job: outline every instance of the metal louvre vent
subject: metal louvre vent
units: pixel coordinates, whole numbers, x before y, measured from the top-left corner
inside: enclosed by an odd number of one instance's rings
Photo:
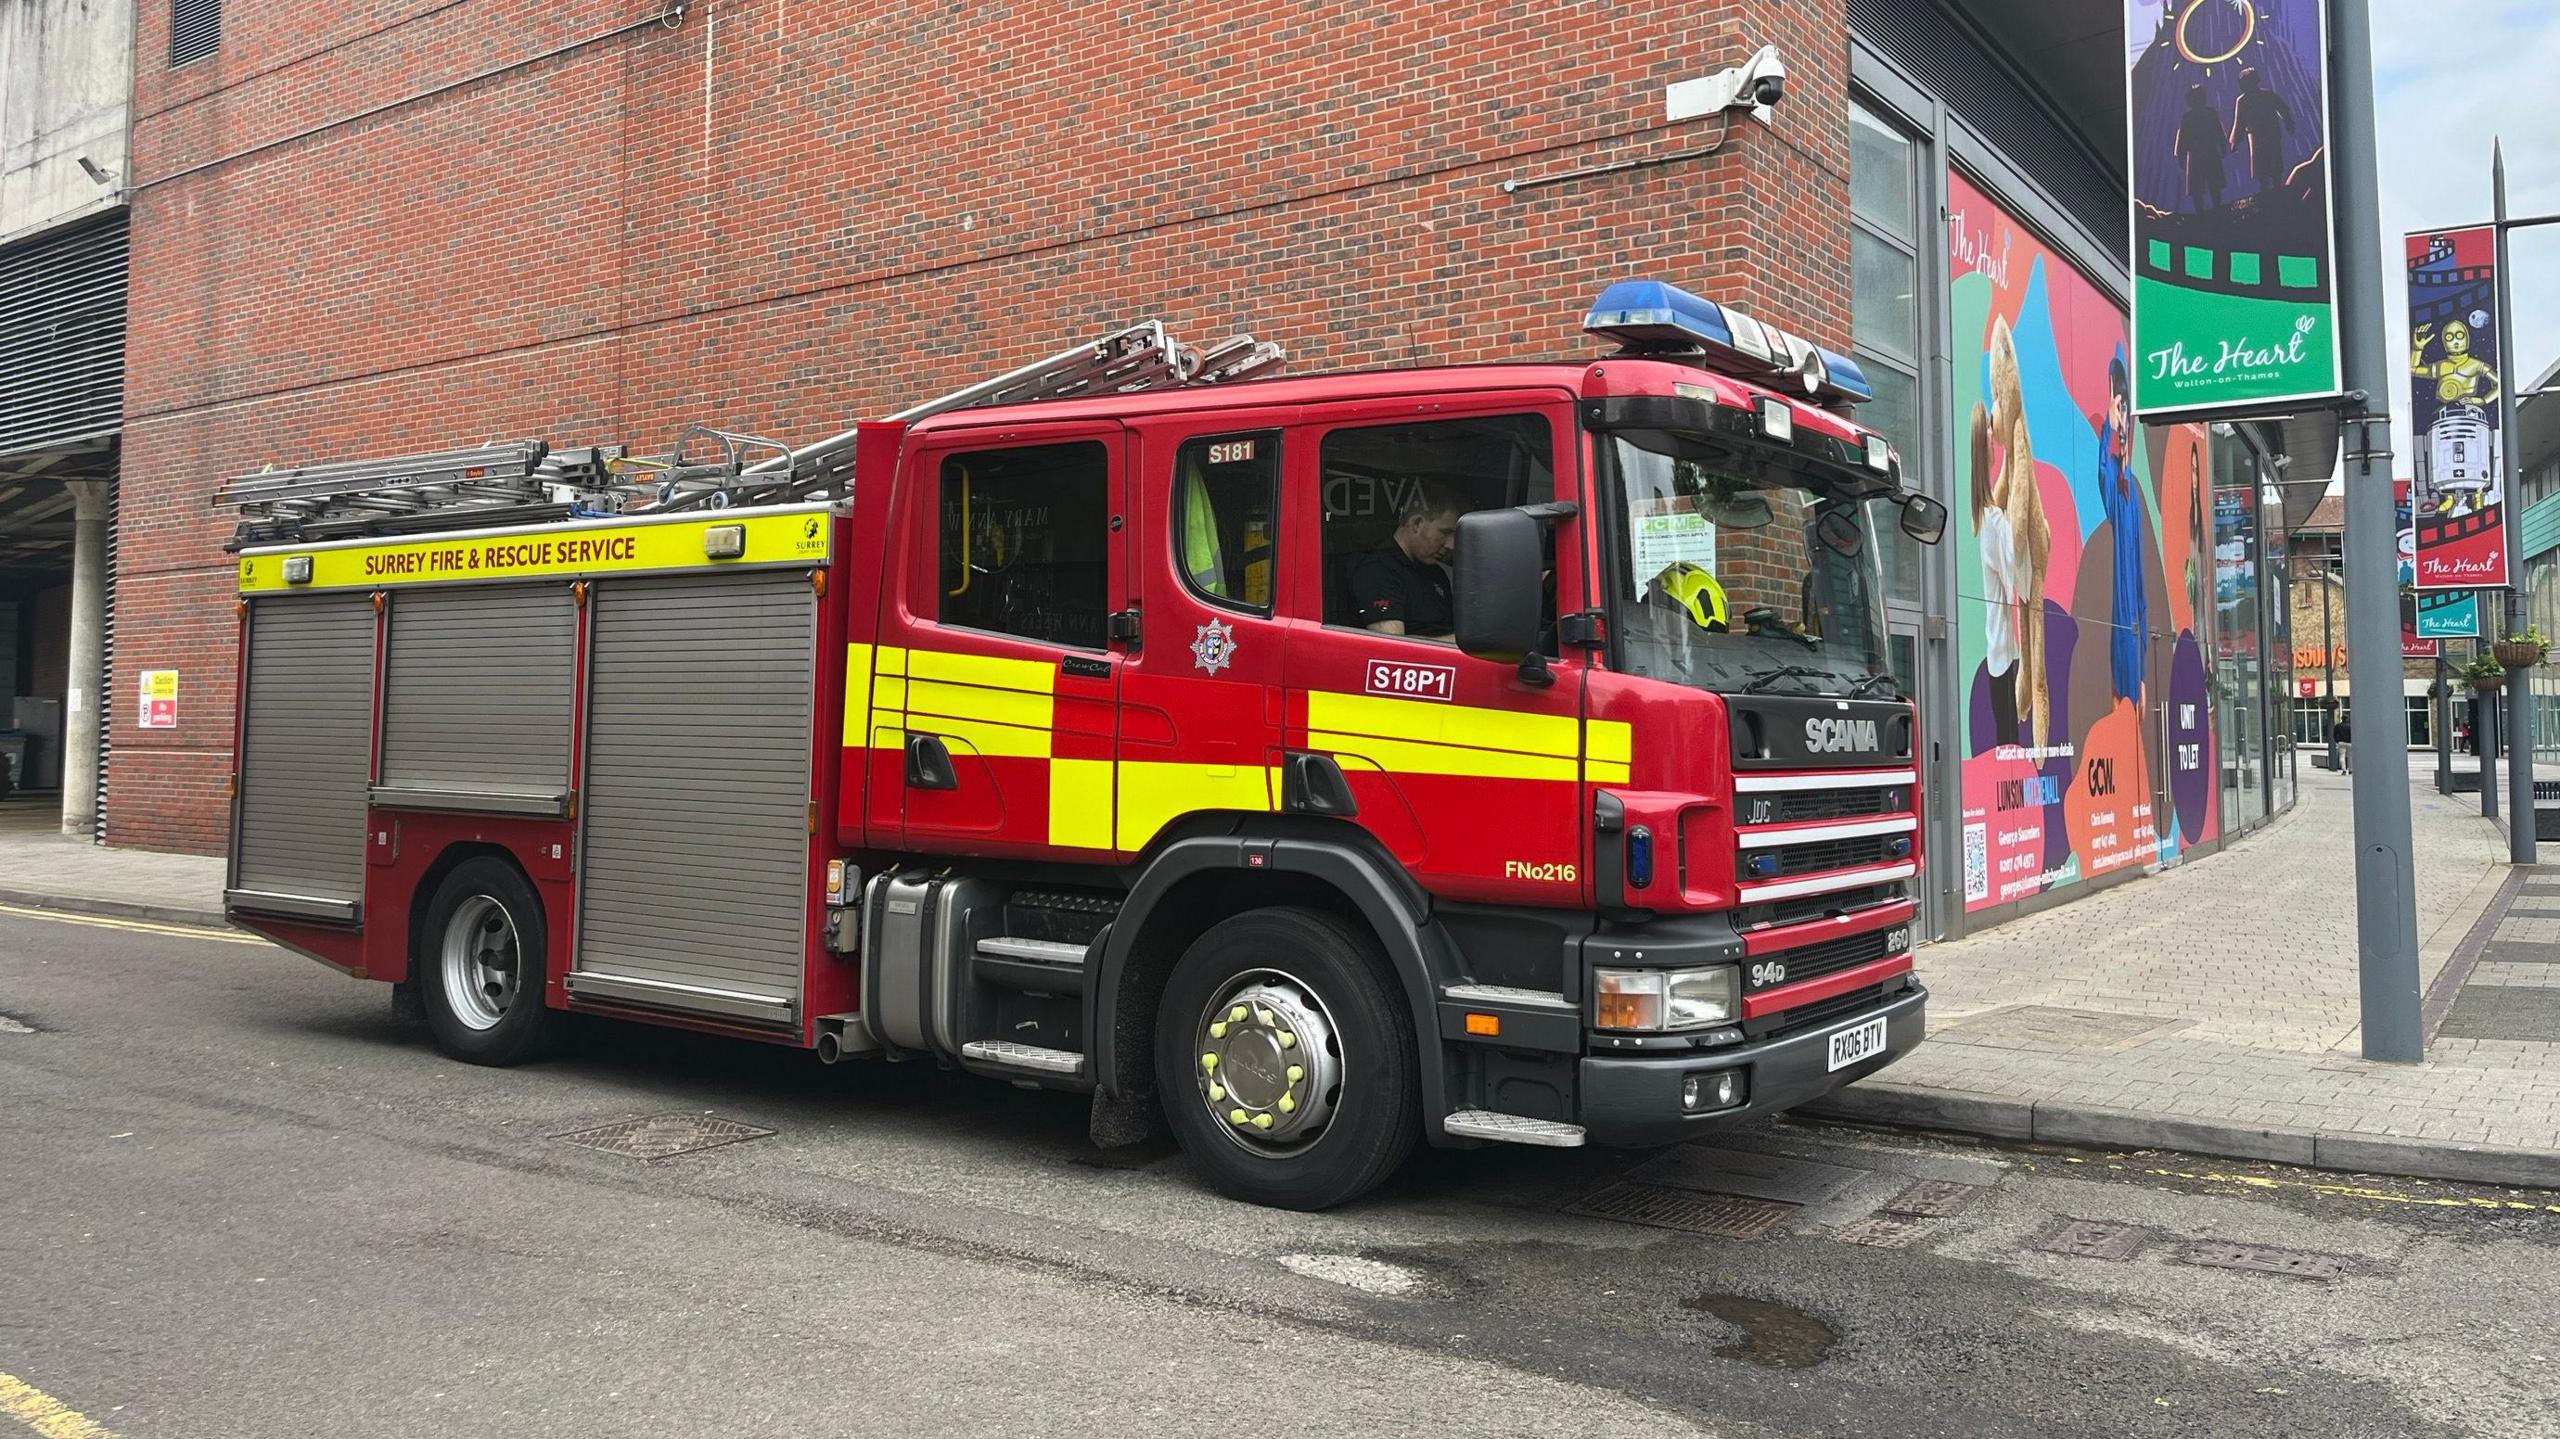
[[[115,604],[117,585],[120,521],[120,474],[108,481],[108,510],[103,560],[105,597],[102,615],[102,662],[100,670],[98,744],[95,795],[90,843],[101,846],[107,844],[110,758],[116,710]]]
[[[1824,790],[1787,793],[1777,796],[1773,821],[1778,823],[1866,817],[1901,812],[1898,798],[1902,791],[1898,787],[1861,790]]]
[[[0,251],[0,455],[114,435],[120,429],[126,323],[127,226],[120,212],[100,222],[41,236]]]
[[[1905,898],[1905,888],[1900,882],[1879,885],[1746,907],[1741,913],[1740,923],[1746,930],[1847,914]]]
[[[1784,965],[1782,983],[1793,983],[1818,977],[1884,958],[1891,952],[1886,943],[1891,930],[1878,930],[1754,957]],[[1755,990],[1766,986],[1751,984]]]
[[[1778,863],[1775,876],[1786,877],[1886,863],[1902,856],[1893,852],[1896,841],[1908,842],[1906,835],[1870,835],[1744,852],[1740,877],[1747,881],[1773,877],[1752,871],[1750,861],[1762,855],[1774,856]]]
[[[175,69],[211,54],[218,48],[221,34],[221,0],[171,0],[170,68]]]
[[[1846,0],[1852,33],[1899,65],[2033,179],[2123,265],[2127,260],[2128,232],[2124,177],[2103,173],[2068,137],[2068,127],[2020,85],[1936,4],[1901,0]]]

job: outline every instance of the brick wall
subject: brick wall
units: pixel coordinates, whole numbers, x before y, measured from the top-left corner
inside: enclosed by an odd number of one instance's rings
[[[196,850],[219,848],[235,659],[224,518],[207,503],[218,480],[262,465],[522,436],[659,445],[688,420],[809,439],[1126,321],[1159,315],[1196,340],[1246,328],[1290,346],[1293,370],[1592,353],[1574,327],[1589,296],[1624,273],[1671,277],[1847,347],[1845,23],[1837,0],[1521,4],[1500,0],[913,7],[806,0],[708,0],[665,28],[650,0],[328,0],[295,6],[227,7],[222,51],[178,73],[165,69],[167,7],[142,7],[137,44],[132,296],[117,665],[183,671],[178,729],[141,731],[116,715],[111,841]],[[1661,86],[1738,60],[1764,41],[1786,52],[1792,90],[1768,129],[1744,120],[1719,156],[1504,194],[1501,180],[1695,148],[1716,123],[1663,124]]]

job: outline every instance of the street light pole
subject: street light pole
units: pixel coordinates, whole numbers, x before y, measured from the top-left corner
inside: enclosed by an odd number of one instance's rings
[[[2536,862],[2538,820],[2534,788],[2534,717],[2528,666],[2511,666],[2506,669],[2509,718],[2509,804],[2508,825],[2511,863],[2530,866]],[[2502,144],[2493,137],[2492,179],[2496,245],[2495,276],[2499,362],[2509,381],[2516,375],[2519,347],[2513,333],[2509,259],[2507,196]],[[2506,514],[2516,514],[2521,498],[2517,448],[2517,399],[2512,383],[2500,381],[2500,482]],[[2512,585],[2507,591],[2507,634],[2521,634],[2526,628],[2527,597],[2511,549],[2508,555]]]
[[[2396,520],[2387,397],[2408,372],[2391,364],[2386,345],[2373,90],[2372,38],[2367,0],[2329,0],[2338,253],[2336,274],[2345,387],[2360,404],[2344,415],[2347,572],[2363,577],[2347,593],[2351,718],[2368,737],[2397,733],[2402,724],[2397,591],[2379,578],[2397,572]],[[2368,1059],[2417,1062],[2424,1058],[2414,894],[2410,786],[2406,765],[2365,764],[2352,774],[2363,1055]]]
[[[2337,712],[2335,642],[2332,627],[2332,598],[2338,572],[2333,568],[2322,577],[2324,662],[2325,670],[2324,724],[2327,734],[2327,766],[2333,774],[2339,769],[2339,748],[2336,734]]]

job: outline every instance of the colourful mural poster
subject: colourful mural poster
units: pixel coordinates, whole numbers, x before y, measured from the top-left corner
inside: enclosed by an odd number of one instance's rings
[[[2325,0],[2124,0],[2128,45],[2128,150],[2132,164],[2134,410],[2147,417],[2236,405],[2330,397],[2341,389],[2329,172]]]
[[[1953,402],[1960,438],[1957,501],[1967,518],[1957,559],[1959,670],[1968,684],[1961,780],[1962,875],[1968,911],[2013,904],[2118,870],[2164,861],[2216,833],[2218,784],[2205,651],[2196,638],[2196,616],[2213,602],[2217,559],[2203,541],[2210,477],[2203,426],[2137,427],[2131,418],[2127,320],[2111,299],[1961,175],[1950,177],[1950,314],[1956,339]]]
[[[2511,583],[2498,409],[2503,338],[2495,330],[2495,231],[2487,225],[2472,228],[2412,233],[2405,239],[2410,323],[2411,423],[2418,468],[2415,495],[2415,585],[2418,590],[2501,588]]]

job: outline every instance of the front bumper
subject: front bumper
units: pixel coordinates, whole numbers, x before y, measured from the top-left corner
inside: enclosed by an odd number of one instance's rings
[[[1926,990],[1915,983],[1875,1006],[1798,1033],[1715,1052],[1694,1051],[1645,1057],[1595,1056],[1579,1060],[1579,1121],[1592,1143],[1631,1146],[1669,1145],[1698,1137],[1705,1129],[1746,1117],[1788,1110],[1885,1067],[1918,1045],[1924,1037]],[[1681,1089],[1684,1076],[1737,1068],[1745,1070],[1748,1098],[1742,1106],[1709,1113],[1686,1113],[1681,1106]],[[1869,1021],[1881,1013],[1887,1020],[1886,1046],[1881,1052],[1836,1071],[1827,1070],[1829,1038],[1838,1031]]]

